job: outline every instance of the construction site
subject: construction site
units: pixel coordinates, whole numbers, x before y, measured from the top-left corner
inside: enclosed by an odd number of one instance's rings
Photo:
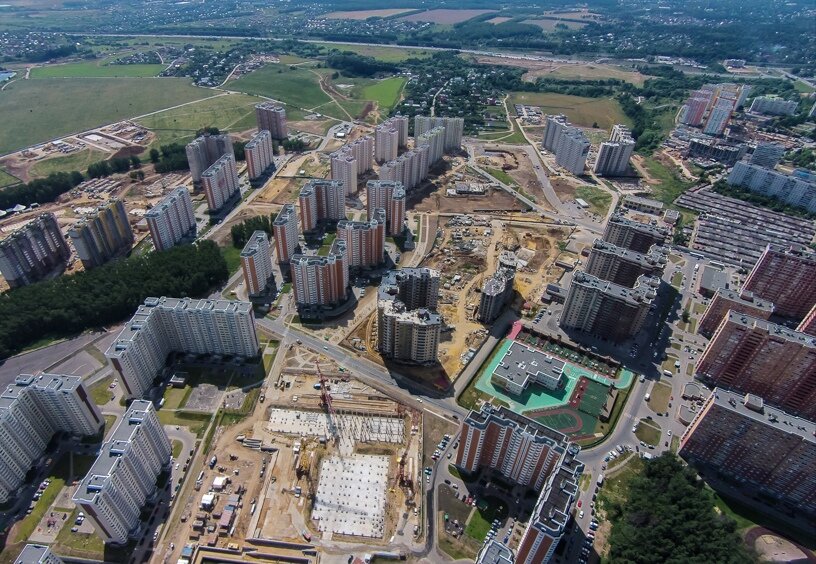
[[[361,382],[326,358],[295,344],[279,352],[253,414],[239,423],[218,428],[198,474],[191,473],[192,486],[185,485],[184,506],[175,509],[166,540],[168,562],[182,557],[185,547],[196,547],[189,561],[218,561],[229,552],[231,560],[264,558],[272,561],[317,562],[317,547],[322,554],[348,555],[358,551],[362,554],[412,545],[424,537],[422,498],[422,416]]]

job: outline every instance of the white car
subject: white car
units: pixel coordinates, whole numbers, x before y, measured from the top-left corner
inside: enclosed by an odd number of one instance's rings
[[[583,519],[584,515],[584,511],[582,509],[579,513],[579,519]]]

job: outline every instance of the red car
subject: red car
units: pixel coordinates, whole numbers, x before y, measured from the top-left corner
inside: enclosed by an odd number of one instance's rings
[[[578,508],[581,508],[582,504],[582,500],[578,500],[577,505]]]

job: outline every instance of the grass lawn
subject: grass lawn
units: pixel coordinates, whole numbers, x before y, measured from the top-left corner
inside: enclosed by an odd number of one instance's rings
[[[264,375],[268,374],[276,357],[279,347],[279,341],[271,341],[265,349],[263,354],[262,359],[264,370]]]
[[[16,81],[3,91],[3,102],[0,106],[0,154],[108,123],[210,96],[212,91],[194,86],[184,79],[149,79],[127,78],[91,79],[76,78],[52,79]]]
[[[442,551],[449,555],[453,560],[472,560],[477,556],[477,551],[469,550],[460,539],[454,539],[445,533],[440,533],[438,541],[439,547]]]
[[[545,114],[565,114],[574,125],[590,127],[596,122],[600,128],[609,130],[615,124],[620,123],[632,126],[631,121],[623,112],[617,101],[609,98],[591,98],[551,93],[521,92],[511,92],[508,104],[523,104],[539,106]]]
[[[611,504],[619,504],[624,502],[626,497],[626,491],[631,480],[643,470],[645,463],[640,457],[635,457],[613,476],[606,478],[598,496],[598,505],[605,510]]]
[[[33,511],[20,522],[17,529],[17,534],[15,542],[21,542],[29,538],[34,531],[47,510],[51,505],[65,484],[65,480],[61,478],[56,478],[52,477],[52,481],[45,490],[42,496],[35,504]]]
[[[0,169],[0,188],[13,185],[20,183],[20,180],[14,176],[8,173],[4,170]]]
[[[337,49],[341,51],[350,51],[360,55],[369,56],[382,61],[389,62],[400,62],[412,58],[429,58],[434,52],[422,49],[404,49],[395,47],[366,45],[315,43],[327,49]]]
[[[162,424],[167,425],[187,426],[191,432],[200,437],[206,429],[212,414],[187,412],[181,411],[175,411],[159,410],[157,413]]]
[[[104,550],[104,544],[101,538],[95,533],[74,533],[70,531],[73,524],[76,519],[79,509],[77,507],[64,523],[64,525],[58,534],[56,540],[57,547],[56,551],[61,554],[83,557],[98,558],[103,556]]]
[[[362,92],[364,98],[368,100],[372,100],[377,102],[379,108],[384,114],[389,112],[396,104],[399,99],[400,93],[405,83],[405,78],[401,77],[391,77],[377,82],[364,88]]]
[[[651,197],[662,202],[667,205],[673,204],[674,200],[690,187],[693,186],[693,182],[685,181],[681,175],[675,170],[668,167],[653,157],[646,157],[643,162],[644,166],[650,175],[654,178],[660,180],[660,184],[653,186],[653,193]]]
[[[240,258],[241,250],[231,245],[221,248],[221,252],[227,264],[230,275],[234,274],[241,266],[241,260]]]
[[[628,452],[612,460],[607,463],[607,472],[610,472],[614,469],[625,464],[630,462],[634,458],[639,458],[639,456],[635,453]]]
[[[671,283],[675,288],[679,289],[681,284],[683,280],[683,276],[682,272],[677,272],[673,274],[672,278]]]
[[[97,405],[106,405],[110,400],[112,391],[109,387],[113,380],[113,374],[96,383],[90,388],[89,392],[92,399]]]
[[[189,395],[192,390],[191,386],[188,385],[183,388],[168,387],[165,391],[163,398],[165,403],[162,409],[169,410],[174,410],[183,408]]]
[[[282,64],[270,64],[231,83],[230,89],[234,90],[269,97],[300,108],[311,108],[325,104],[331,101],[330,97],[320,89],[318,77],[308,70],[298,67],[292,67]]]
[[[667,359],[662,362],[662,370],[668,370],[673,372],[678,369],[675,367],[675,363],[678,359],[676,356],[667,355]]]
[[[588,64],[586,65],[564,65],[542,76],[546,77],[590,80],[607,79],[609,78],[622,80],[633,83],[638,86],[642,86],[645,81],[646,77],[639,72],[626,70],[615,66]]]
[[[45,177],[54,172],[70,172],[76,170],[85,173],[90,164],[109,158],[112,154],[106,152],[94,149],[85,149],[68,155],[55,157],[42,160],[35,163],[29,170],[29,174],[34,178],[41,177]]]
[[[240,94],[231,94],[209,98],[195,104],[169,110],[146,117],[138,121],[139,124],[152,130],[157,136],[154,146],[174,142],[186,142],[192,139],[196,130],[206,127],[216,127],[223,131],[240,131],[255,127],[255,119],[254,106],[262,101],[256,97]]]
[[[123,77],[156,77],[166,66],[161,64],[139,64],[123,65],[105,64],[105,60],[98,60],[75,63],[49,65],[32,69],[30,76],[34,79],[49,78],[82,78],[95,77],[100,78]]]
[[[508,515],[508,509],[500,499],[488,496],[483,500],[488,504],[483,512],[478,507],[473,513],[465,529],[465,535],[466,535],[478,541],[483,541],[491,527],[493,520],[496,519],[502,520]]]
[[[173,458],[178,458],[182,451],[183,445],[182,441],[176,440],[172,440],[172,454]]]
[[[501,169],[487,167],[483,167],[483,171],[484,170],[499,181],[503,183],[512,187],[514,186],[518,186],[517,182],[511,177],[508,173]]]
[[[641,419],[637,427],[635,434],[637,438],[647,444],[656,445],[659,443],[661,434],[660,426],[648,419]]]
[[[651,410],[657,413],[663,413],[668,411],[668,404],[670,400],[672,388],[669,384],[658,382],[653,385],[650,394],[650,399],[648,403]]]
[[[612,195],[602,189],[587,185],[583,185],[576,188],[576,197],[585,200],[590,206],[589,208],[592,213],[604,217],[608,211],[612,201]]]

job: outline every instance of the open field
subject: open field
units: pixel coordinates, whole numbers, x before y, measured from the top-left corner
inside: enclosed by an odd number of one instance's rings
[[[569,30],[580,29],[586,26],[588,24],[583,23],[553,19],[534,19],[530,20],[525,20],[521,23],[536,25],[546,32],[551,32],[556,30],[556,25],[560,24],[568,28]]]
[[[494,10],[464,9],[459,10],[455,9],[434,9],[400,18],[402,21],[425,22],[430,22],[438,24],[454,24],[466,21],[478,16],[492,12]]]
[[[612,201],[612,195],[602,189],[587,185],[583,185],[576,188],[575,196],[584,200],[590,205],[590,211],[595,214],[601,216],[605,216]]]
[[[139,120],[139,124],[153,131],[157,136],[155,145],[159,145],[174,142],[185,142],[192,139],[196,130],[205,127],[216,127],[221,130],[235,132],[253,128],[255,123],[254,105],[260,102],[258,98],[242,94],[232,94],[223,96],[216,96],[197,103],[155,114]]]
[[[685,181],[677,169],[656,157],[657,156],[654,156],[643,159],[640,163],[646,171],[651,179],[647,178],[647,183],[651,185],[653,192],[649,197],[653,198],[660,201],[669,206],[673,205],[674,200],[694,184],[691,182]]]
[[[29,175],[33,178],[44,177],[54,172],[69,171],[77,170],[84,173],[90,164],[107,158],[112,155],[103,151],[92,149],[86,149],[68,155],[44,159],[35,163],[29,170]]]
[[[412,11],[412,8],[394,8],[392,9],[364,10],[354,11],[337,11],[325,14],[321,17],[331,19],[365,20],[369,18],[376,17],[385,18]]]
[[[12,175],[1,169],[0,170],[0,188],[13,185],[19,183],[19,179]]]
[[[508,66],[527,69],[522,79],[533,82],[542,77],[548,77],[584,80],[609,79],[618,79],[642,86],[647,77],[636,71],[629,70],[621,66],[595,63],[572,63],[518,59],[509,59],[497,57],[479,55],[461,54],[463,58],[485,64]]]
[[[239,91],[269,97],[300,108],[313,108],[330,102],[331,98],[320,88],[318,76],[306,69],[297,67],[293,69],[286,65],[278,64],[270,64],[231,83],[230,88]]]
[[[490,19],[485,23],[498,24],[504,23],[512,19],[512,18],[509,17],[499,16]]]
[[[159,64],[139,64],[123,65],[103,64],[105,60],[87,62],[49,65],[32,69],[30,77],[35,79],[46,78],[105,77],[103,78],[119,77],[156,77],[166,66]]]
[[[355,44],[341,44],[317,43],[316,44],[328,49],[337,49],[343,51],[349,51],[364,56],[369,56],[385,62],[400,62],[412,58],[429,58],[433,52],[422,49],[409,49],[387,46],[361,45]]]
[[[364,98],[378,102],[378,109],[383,113],[387,113],[397,104],[402,89],[405,83],[405,79],[401,77],[392,77],[380,81],[364,88],[362,93]]]
[[[575,126],[592,127],[595,122],[601,129],[610,129],[615,124],[621,123],[631,125],[630,121],[622,111],[617,101],[606,98],[590,98],[550,93],[513,92],[510,96],[509,104],[523,104],[539,106],[545,114],[564,113]]]
[[[207,97],[212,91],[192,86],[187,80],[174,78],[154,79],[117,78],[91,80],[79,78],[16,81],[0,94],[0,120],[4,125],[0,132],[0,155],[57,137],[89,129],[93,127]]]

